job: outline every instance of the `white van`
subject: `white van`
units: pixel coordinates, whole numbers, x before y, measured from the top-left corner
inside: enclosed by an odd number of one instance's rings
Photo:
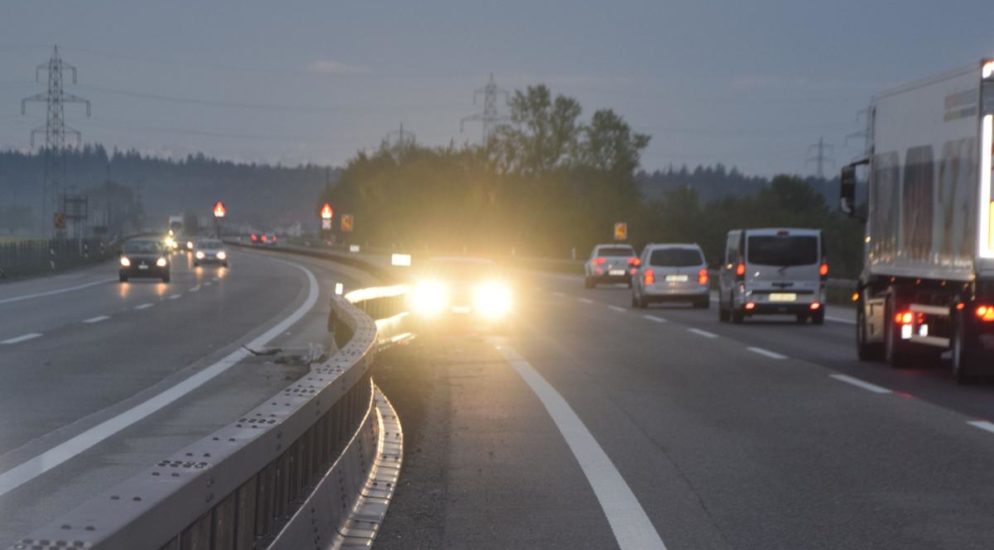
[[[725,260],[719,273],[719,320],[741,323],[745,317],[760,314],[793,314],[798,322],[803,323],[810,319],[815,324],[822,324],[824,320],[825,288],[828,272],[821,231],[814,229],[774,228],[732,230],[727,233]]]

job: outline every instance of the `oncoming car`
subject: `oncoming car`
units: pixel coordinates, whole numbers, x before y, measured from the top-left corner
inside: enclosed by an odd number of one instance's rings
[[[154,240],[136,239],[124,243],[119,262],[119,282],[126,282],[133,277],[159,278],[165,283],[170,282],[170,264],[167,252],[160,242]]]
[[[585,288],[595,288],[598,284],[611,283],[624,283],[631,286],[631,277],[638,266],[639,261],[633,248],[626,244],[599,244],[593,248],[591,256],[585,264]]]
[[[422,327],[447,323],[456,323],[462,327],[499,328],[505,325],[513,311],[513,291],[494,261],[486,259],[465,257],[437,257],[429,260],[424,267],[418,270],[409,294],[409,307]]]
[[[633,278],[632,297],[632,306],[644,308],[652,303],[665,301],[690,302],[697,308],[708,308],[710,304],[710,283],[708,270],[702,250],[697,244],[649,244],[643,249],[638,270]]]
[[[217,264],[228,268],[228,254],[224,246],[223,242],[217,239],[200,239],[194,243],[194,255],[193,264],[195,268],[205,264]]]

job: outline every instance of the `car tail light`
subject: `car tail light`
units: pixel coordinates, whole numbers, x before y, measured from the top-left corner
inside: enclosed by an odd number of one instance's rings
[[[250,240],[253,242],[255,242],[259,240],[259,238],[257,234],[253,233],[250,236]]]
[[[647,269],[644,273],[643,278],[644,276],[644,284],[655,284],[655,274],[653,270]]]
[[[818,302],[814,302],[810,304],[809,309],[813,311],[815,311],[821,308],[821,304]]]
[[[744,308],[747,310],[754,310],[756,306],[756,304],[752,302],[749,302],[745,304]]]
[[[986,305],[981,305],[976,308],[975,312],[976,316],[980,321],[987,322],[994,322],[994,306]]]
[[[744,278],[746,271],[746,267],[744,263],[739,263],[736,267],[735,272],[736,276],[740,278]]]
[[[597,257],[593,259],[592,263],[595,265],[602,265],[606,263],[606,259],[602,257]]]
[[[709,280],[709,276],[708,272],[706,268],[701,268],[698,273],[698,284],[703,286],[708,284]]]
[[[641,265],[641,262],[639,258],[635,257],[631,257],[630,259],[629,257],[628,263],[630,266],[637,267]]]
[[[264,242],[268,242],[268,236],[264,235],[261,237],[261,241]]]
[[[828,276],[829,270],[829,265],[826,263],[822,263],[819,267],[819,274],[822,279],[824,279]]]
[[[902,312],[898,312],[895,316],[895,323],[899,325],[908,325],[912,324],[914,320],[914,314],[910,311],[906,311]]]

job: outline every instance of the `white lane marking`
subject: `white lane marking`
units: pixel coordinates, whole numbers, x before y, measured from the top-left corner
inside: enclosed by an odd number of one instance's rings
[[[169,296],[168,299],[172,300],[176,300],[181,298],[183,296],[180,294],[173,294]]]
[[[198,286],[191,287],[188,291],[189,292],[198,292],[200,289],[200,285],[196,285]]]
[[[135,310],[142,310],[153,307],[156,304],[152,303],[144,303],[134,307]]]
[[[688,332],[690,332],[706,338],[717,338],[718,335],[710,332],[695,328],[687,328]]]
[[[10,345],[19,343],[40,337],[43,333],[29,333],[23,335],[0,341],[0,345]]]
[[[219,281],[221,279],[217,276],[213,276],[211,280],[215,282]]]
[[[102,315],[83,320],[82,322],[86,324],[93,324],[101,322],[109,319],[110,317],[106,315]]]
[[[303,266],[280,260],[274,260],[300,269],[306,274],[309,286],[308,294],[303,304],[288,316],[248,343],[239,347],[230,354],[172,387],[100,424],[0,474],[0,497],[67,461],[130,426],[167,406],[210,381],[250,355],[246,348],[259,349],[300,320],[317,304],[319,293],[319,286],[313,273]]]
[[[64,293],[87,288],[114,281],[117,279],[111,278],[107,278],[85,284],[43,292],[13,297],[4,299],[0,299],[0,304],[16,302],[36,298]]]
[[[853,385],[874,393],[881,394],[893,393],[889,389],[866,382],[857,378],[842,374],[832,374],[830,377],[839,381]]]
[[[208,287],[212,285],[213,283],[209,281],[208,281],[204,283],[203,284],[204,287]]]
[[[565,399],[521,356],[500,338],[491,338],[492,342],[504,358],[527,384],[543,404],[579,463],[608,520],[619,547],[623,550],[636,549],[654,549],[665,550],[665,545],[635,496],[605,452]]]
[[[593,302],[593,300],[586,298],[577,298],[577,300],[583,303],[590,304],[594,303]]]
[[[786,356],[772,351],[757,347],[746,347],[749,351],[771,358],[780,360],[788,358]]]
[[[665,323],[668,321],[664,318],[647,314],[641,316],[645,319],[658,323]]]
[[[826,315],[825,319],[829,321],[846,324],[855,325],[856,321],[844,318]]]
[[[994,433],[994,423],[987,421],[968,421],[967,424],[988,432]]]
[[[618,312],[623,313],[627,311],[625,308],[613,305],[608,305],[608,308],[614,311]]]

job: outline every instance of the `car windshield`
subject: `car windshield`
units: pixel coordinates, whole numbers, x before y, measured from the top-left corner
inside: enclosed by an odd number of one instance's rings
[[[157,254],[161,252],[161,247],[159,243],[152,241],[133,241],[125,243],[123,250],[124,254],[149,255]]]
[[[629,247],[599,247],[596,251],[595,256],[612,257],[627,257],[634,256],[634,250]]]
[[[498,270],[497,264],[493,261],[484,259],[436,258],[429,261],[424,270],[428,274],[455,280],[472,280],[496,275]]]
[[[819,260],[818,238],[814,236],[781,236],[748,236],[747,251],[748,262],[754,264],[776,266],[795,266],[816,264]]]
[[[219,241],[201,241],[199,245],[200,248],[208,250],[214,250],[222,248],[223,244]]]
[[[698,266],[704,263],[703,258],[699,250],[691,248],[665,248],[661,249],[652,250],[649,259],[649,264],[653,266],[666,267],[681,267]]]

